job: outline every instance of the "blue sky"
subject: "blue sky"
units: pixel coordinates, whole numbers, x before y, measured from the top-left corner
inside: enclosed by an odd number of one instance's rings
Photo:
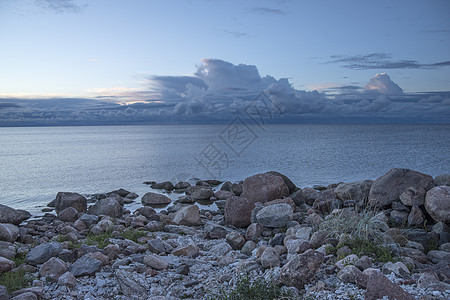
[[[450,121],[450,1],[284,1],[152,0],[1,0],[0,8],[0,125],[120,124],[129,123],[223,123],[244,110],[260,92],[264,91],[274,109],[282,112],[273,122],[377,122],[436,122],[441,123]]]

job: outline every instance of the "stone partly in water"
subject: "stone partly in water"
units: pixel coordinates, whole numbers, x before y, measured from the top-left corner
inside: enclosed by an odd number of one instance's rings
[[[431,217],[437,222],[450,223],[450,186],[437,186],[427,192],[425,202],[425,206],[426,210]]]
[[[87,201],[85,197],[77,193],[67,192],[59,192],[56,197],[55,204],[55,210],[57,214],[63,210],[68,207],[73,207],[79,211],[80,212],[86,212],[87,210]]]
[[[165,195],[151,192],[147,192],[142,198],[142,200],[141,200],[143,205],[147,205],[151,206],[152,205],[166,205],[170,203],[171,203],[171,199]]]
[[[385,207],[391,205],[392,202],[398,200],[400,195],[408,189],[412,187],[425,189],[430,186],[433,180],[431,176],[415,171],[408,169],[404,169],[394,168],[387,172],[387,173],[376,179],[371,187],[369,195],[369,204],[379,207]]]
[[[243,189],[242,196],[247,199],[254,203],[257,202],[267,202],[272,200],[279,199],[283,198],[289,195],[289,190],[282,178],[278,176],[267,173],[263,174],[259,174],[246,178],[243,185]]]
[[[18,225],[23,221],[31,217],[30,213],[24,210],[17,210],[12,208],[5,205],[0,204],[0,223],[9,223],[13,224]]]

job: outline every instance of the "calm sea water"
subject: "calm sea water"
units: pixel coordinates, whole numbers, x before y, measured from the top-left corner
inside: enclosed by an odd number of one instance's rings
[[[183,180],[192,177],[207,179],[213,178],[236,181],[257,173],[274,170],[289,176],[299,187],[376,178],[394,167],[410,168],[434,176],[450,172],[450,125],[271,125],[235,128],[224,125],[164,126],[50,127],[12,128],[0,128],[0,203],[29,211],[36,214],[60,191],[70,191],[85,194],[105,192],[120,188],[124,188],[142,195],[150,189],[143,181]]]

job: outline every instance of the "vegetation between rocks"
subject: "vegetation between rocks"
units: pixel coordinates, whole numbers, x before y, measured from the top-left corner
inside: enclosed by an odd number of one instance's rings
[[[19,290],[23,288],[31,286],[32,282],[33,282],[34,278],[32,277],[27,273],[23,270],[17,270],[13,272],[7,272],[0,275],[0,285],[2,285],[6,287],[9,293]]]

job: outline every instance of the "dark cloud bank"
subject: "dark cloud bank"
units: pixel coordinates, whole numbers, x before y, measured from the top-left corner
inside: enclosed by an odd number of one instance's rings
[[[339,86],[320,92],[294,89],[287,78],[276,79],[270,76],[261,76],[256,66],[243,64],[235,65],[225,61],[216,59],[204,59],[192,76],[152,76],[147,79],[148,91],[133,94],[136,98],[148,97],[150,90],[153,98],[140,103],[121,105],[110,101],[121,101],[120,97],[99,97],[95,99],[56,98],[52,99],[34,99],[0,98],[0,126],[90,125],[141,124],[226,124],[238,117],[250,124],[261,122],[268,123],[360,123],[450,123],[450,92],[406,93],[385,73],[374,75],[364,87],[356,86]]]

